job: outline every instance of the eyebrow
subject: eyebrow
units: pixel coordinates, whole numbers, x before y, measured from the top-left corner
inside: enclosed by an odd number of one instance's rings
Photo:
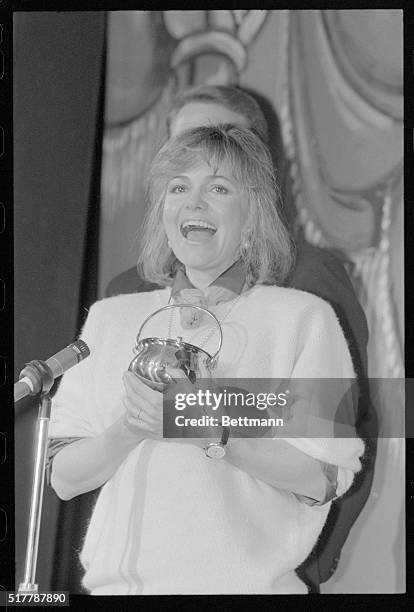
[[[231,179],[223,175],[220,175],[214,174],[209,176],[213,177],[211,178],[224,179],[230,182],[234,182],[235,180],[236,179]]]
[[[232,179],[227,177],[223,175],[211,174],[212,175],[207,175],[207,177],[205,178],[212,179],[223,179],[231,183],[235,183],[235,179]],[[168,180],[170,181],[178,179],[190,179],[189,175],[177,175],[172,177]]]

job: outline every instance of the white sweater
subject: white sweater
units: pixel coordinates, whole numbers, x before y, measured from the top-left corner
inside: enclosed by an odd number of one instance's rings
[[[81,556],[86,572],[83,585],[93,594],[198,594],[307,593],[306,588],[293,571],[311,552],[326,519],[331,504],[311,507],[302,503],[291,493],[277,489],[249,475],[226,460],[209,460],[198,446],[171,442],[145,440],[134,449],[101,491],[90,522]],[[216,315],[221,319],[224,337],[216,374],[220,378],[352,378],[354,373],[347,345],[333,311],[328,304],[310,294],[291,289],[256,286],[233,301],[223,304]],[[124,411],[121,400],[124,393],[121,377],[133,357],[132,349],[139,326],[147,316],[168,303],[169,289],[152,292],[126,295],[105,299],[92,306],[81,336],[92,350],[89,358],[66,373],[53,403],[49,437],[96,436],[113,423]],[[339,467],[341,494],[351,485],[354,473],[359,471],[363,445],[359,439],[294,438],[286,440],[311,456]],[[151,319],[144,330],[143,337],[166,336],[173,311],[172,337],[179,335],[200,346],[209,333],[209,326],[190,331],[181,329],[178,310],[164,312]],[[212,353],[218,341],[215,333],[202,348]],[[269,438],[262,443],[274,444]]]

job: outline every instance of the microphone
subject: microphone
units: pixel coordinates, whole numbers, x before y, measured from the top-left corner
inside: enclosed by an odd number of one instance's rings
[[[90,349],[82,339],[72,343],[45,361],[32,361],[26,364],[25,367],[20,374],[19,381],[14,384],[14,401],[16,402],[29,395],[35,396],[42,391],[49,391],[52,386],[55,379],[61,376],[69,369],[90,355]]]

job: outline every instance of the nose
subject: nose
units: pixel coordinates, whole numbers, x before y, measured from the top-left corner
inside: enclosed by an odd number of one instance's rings
[[[202,188],[194,189],[191,194],[187,202],[187,207],[192,210],[202,210],[206,208],[207,204],[204,192]]]

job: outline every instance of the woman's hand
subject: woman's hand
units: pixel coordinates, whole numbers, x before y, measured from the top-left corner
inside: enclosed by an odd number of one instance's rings
[[[146,437],[158,439],[162,438],[163,430],[163,395],[158,391],[153,390],[144,383],[132,372],[126,371],[123,376],[123,381],[126,393],[122,401],[126,410],[124,418],[124,423],[127,428],[134,433],[141,435],[145,432]]]

